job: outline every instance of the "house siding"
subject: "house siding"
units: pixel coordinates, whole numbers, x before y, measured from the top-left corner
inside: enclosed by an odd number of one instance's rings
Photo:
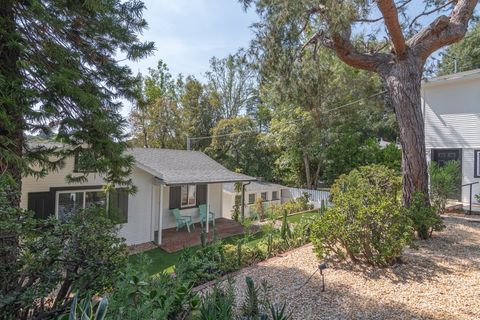
[[[480,148],[480,78],[459,80],[453,82],[447,82],[440,84],[425,84],[423,88],[423,97],[425,117],[425,135],[427,148]]]
[[[154,240],[151,232],[152,208],[152,190],[153,176],[134,166],[132,173],[132,179],[133,183],[137,188],[137,193],[128,197],[128,222],[120,226],[119,235],[125,239],[127,244],[131,245],[143,243]],[[74,163],[73,158],[67,159],[64,167],[56,172],[51,173],[40,179],[29,176],[22,179],[22,184],[21,207],[26,209],[28,206],[28,194],[31,192],[43,192],[48,191],[52,188],[63,187],[75,187],[98,186],[104,184],[102,176],[98,174],[92,173],[88,175],[88,181],[80,184],[76,183],[69,184],[65,179],[66,175],[73,172]]]
[[[474,182],[480,182],[480,178],[474,178],[474,150],[480,150],[480,77],[476,76],[463,79],[446,80],[439,83],[424,83],[422,90],[422,99],[424,111],[425,123],[425,136],[427,152],[427,161],[431,161],[433,149],[461,149],[462,153],[462,185]],[[462,187],[461,201],[468,204],[470,195],[469,187]],[[473,195],[480,193],[480,183],[473,186]],[[473,199],[474,204],[477,201]]]
[[[210,211],[214,213],[216,218],[223,217],[222,202],[222,196],[221,198],[223,188],[222,183],[216,183],[214,184],[209,184],[208,190],[210,194],[208,195],[210,203]],[[170,211],[168,202],[170,194],[170,187],[164,186],[164,192],[163,199],[164,203],[163,208],[163,220],[162,218],[163,229],[176,227],[175,219]],[[194,207],[181,209],[181,215],[190,215],[195,223],[199,222],[199,216],[198,207],[196,206]],[[158,218],[156,218],[157,223],[156,224],[155,230],[158,230]]]
[[[263,190],[247,191],[245,193],[245,215],[248,217],[250,214],[250,208],[254,208],[255,204],[248,204],[248,198],[249,194],[255,194],[255,199],[261,198],[261,193],[266,192],[267,194],[267,203],[270,205],[279,205],[284,202],[282,196],[282,190],[288,190],[286,189],[280,189],[276,190],[268,189]],[[223,209],[224,217],[231,219],[233,211],[233,207],[235,203],[235,194],[225,190],[223,192]],[[272,192],[277,191],[278,197],[280,199],[272,201]]]

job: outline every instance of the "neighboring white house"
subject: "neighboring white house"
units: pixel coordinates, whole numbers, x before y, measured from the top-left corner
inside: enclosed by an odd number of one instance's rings
[[[265,181],[257,181],[245,184],[245,196],[244,200],[245,210],[245,215],[250,216],[251,211],[254,210],[254,206],[255,202],[258,198],[262,198],[265,207],[267,207],[276,204],[280,204],[290,199],[288,187]],[[225,183],[223,186],[223,198],[222,203],[224,216],[230,218],[234,209],[235,197],[239,197],[241,200],[241,192],[239,193],[235,192],[234,183]]]
[[[423,109],[425,121],[425,132],[427,156],[428,161],[435,161],[440,163],[450,160],[459,160],[461,164],[461,170],[462,174],[461,185],[465,185],[474,182],[480,182],[480,69],[424,80],[422,84],[422,91]],[[469,204],[470,191],[468,186],[459,186],[458,199],[465,205]],[[474,184],[473,189],[473,195],[480,193],[480,184]]]
[[[38,180],[33,177],[26,177],[22,179],[22,186],[21,207],[33,210],[37,217],[45,217],[51,215],[61,218],[67,215],[73,210],[87,206],[92,203],[103,205],[114,202],[123,216],[123,222],[119,234],[124,237],[128,245],[132,245],[154,241],[160,245],[162,240],[162,230],[175,226],[175,220],[169,209],[179,208],[182,214],[191,216],[196,223],[199,219],[198,205],[206,204],[216,217],[230,217],[230,212],[225,213],[222,209],[223,183],[254,181],[252,177],[230,171],[203,153],[194,151],[142,148],[133,148],[128,151],[136,160],[132,173],[132,180],[138,191],[131,196],[119,189],[114,198],[108,199],[102,188],[104,182],[101,176],[92,172],[88,174],[88,182],[82,183],[68,184],[65,179],[66,175],[70,173],[76,174],[74,157],[67,159],[65,167]]]

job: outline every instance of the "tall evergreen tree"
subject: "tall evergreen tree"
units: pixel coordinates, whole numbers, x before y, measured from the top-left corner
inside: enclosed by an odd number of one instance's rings
[[[122,65],[117,59],[137,60],[151,53],[154,48],[153,42],[140,42],[138,35],[147,25],[141,14],[145,5],[139,0],[79,1],[42,0],[1,0],[0,5],[0,173],[7,173],[20,184],[21,176],[27,174],[43,175],[61,164],[59,160],[75,153],[88,153],[94,161],[89,164],[98,172],[104,174],[106,181],[113,184],[130,184],[129,175],[132,158],[121,154],[125,147],[123,142],[125,123],[119,112],[122,98],[130,99],[134,96],[133,85],[135,81],[129,68]],[[40,132],[55,135],[55,140],[69,146],[60,151],[56,149],[29,145],[25,139],[26,133],[35,134]],[[19,200],[17,196],[10,199],[13,205],[18,205]],[[83,180],[85,175],[70,177],[74,180]]]

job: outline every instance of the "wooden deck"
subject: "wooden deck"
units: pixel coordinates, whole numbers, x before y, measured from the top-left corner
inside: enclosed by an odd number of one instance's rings
[[[159,247],[170,253],[181,250],[185,248],[197,246],[201,244],[201,225],[198,223],[195,224],[195,229],[191,229],[190,234],[184,227],[178,231],[174,228],[164,229],[162,232],[162,245]],[[243,226],[238,222],[223,218],[218,218],[215,220],[215,224],[217,235],[217,239],[223,239],[231,236],[238,235],[243,233]],[[208,241],[213,239],[213,226],[210,224],[209,234],[207,236]]]

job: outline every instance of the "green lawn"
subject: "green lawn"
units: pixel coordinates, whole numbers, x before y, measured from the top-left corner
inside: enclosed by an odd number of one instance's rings
[[[150,275],[153,275],[163,271],[170,273],[174,271],[174,266],[178,261],[183,251],[183,250],[178,251],[173,253],[169,253],[159,248],[155,248],[141,253],[147,256],[151,260],[151,264],[148,266],[147,271]],[[262,237],[262,231],[255,233],[246,245],[254,245],[260,241]],[[244,235],[237,235],[222,240],[227,244],[236,244],[237,242]],[[134,262],[140,258],[140,254],[134,254],[129,257],[130,262]],[[197,250],[199,246],[191,248],[191,250]]]
[[[155,248],[142,253],[150,259],[152,263],[148,266],[147,271],[150,275],[156,274],[165,270],[165,271],[170,273],[174,271],[175,264],[177,263],[183,250],[178,251],[173,253],[169,253],[159,248]],[[319,211],[310,211],[312,212],[307,212],[290,216],[287,218],[290,223],[298,223],[303,216],[314,216],[319,214]],[[261,231],[253,235],[251,239],[245,244],[251,246],[256,244],[261,241],[263,234]],[[243,237],[243,235],[237,235],[222,240],[227,244],[236,244],[239,239]],[[134,254],[129,257],[129,261],[133,262],[139,259],[139,254]],[[195,247],[191,249],[194,250],[198,249],[200,247]]]
[[[321,215],[319,210],[313,210],[315,211],[311,211],[303,213],[291,215],[287,217],[288,222],[291,223],[296,223],[300,222],[301,218],[304,217],[312,217]]]

